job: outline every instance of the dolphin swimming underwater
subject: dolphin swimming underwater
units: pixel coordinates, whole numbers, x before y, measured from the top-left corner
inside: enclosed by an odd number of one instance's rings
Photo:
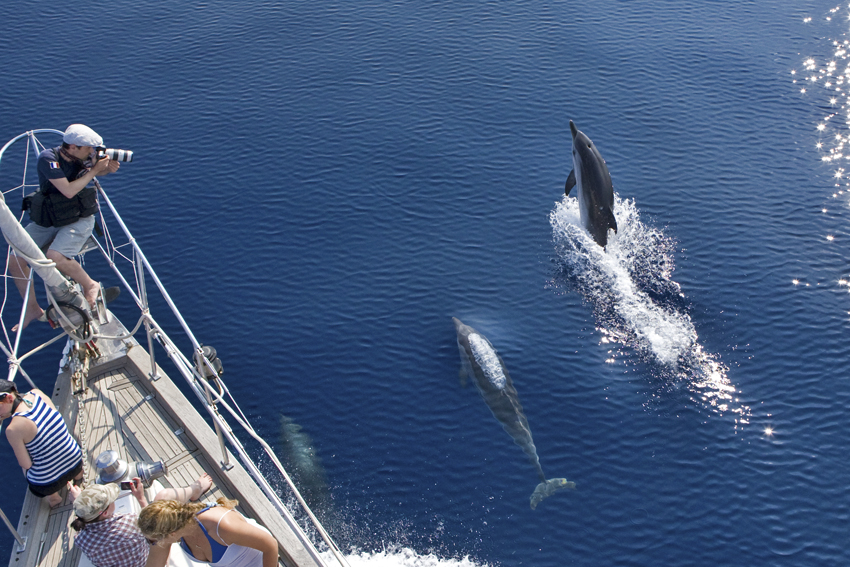
[[[606,163],[594,144],[583,132],[579,131],[571,119],[570,124],[573,143],[572,155],[573,159],[573,168],[568,177],[565,187],[565,194],[568,195],[574,186],[578,186],[578,199],[581,223],[597,244],[604,248],[607,244],[609,228],[617,232],[617,225],[613,212],[614,198],[612,181]]]
[[[453,318],[457,333],[457,342],[463,367],[461,371],[473,378],[485,402],[497,420],[528,456],[535,468],[541,482],[535,489],[530,500],[530,507],[534,510],[542,500],[560,489],[575,488],[575,483],[562,478],[547,480],[542,470],[528,423],[509,374],[501,358],[487,339],[473,328],[464,324],[458,318]]]
[[[316,450],[312,439],[293,419],[281,414],[280,426],[280,438],[282,451],[278,452],[286,470],[290,473],[302,496],[312,510],[326,526],[335,522],[335,513],[333,509],[331,493],[327,483],[326,474]]]

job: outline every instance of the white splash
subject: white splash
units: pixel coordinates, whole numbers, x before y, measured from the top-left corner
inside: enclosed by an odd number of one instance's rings
[[[641,273],[653,280],[666,280],[681,297],[677,284],[668,279],[673,265],[664,247],[656,246],[664,240],[659,231],[649,229],[639,222],[633,201],[619,201],[615,204],[619,233],[612,234],[606,250],[598,246],[580,224],[577,200],[566,196],[556,206],[550,216],[556,246],[561,260],[573,267],[583,295],[605,310],[608,306],[625,326],[620,328],[607,318],[602,321],[603,332],[608,339],[632,345],[650,354],[665,365],[675,365],[683,354],[694,346],[697,336],[689,317],[685,314],[655,304],[648,294],[637,286],[632,273],[654,263],[661,268],[658,274]],[[646,254],[653,252],[659,262],[647,262]]]
[[[621,200],[615,196],[615,212],[619,233],[611,233],[606,250],[597,245],[581,225],[577,199],[564,196],[549,215],[560,272],[554,283],[577,290],[592,307],[603,342],[614,342],[633,348],[643,360],[654,365],[657,373],[667,380],[675,382],[684,381],[699,400],[712,409],[749,415],[749,408],[739,404],[727,375],[728,369],[713,355],[704,351],[692,321],[684,307],[684,297],[678,284],[670,278],[674,269],[674,242],[660,230],[643,224],[633,200]]]
[[[506,379],[497,355],[495,351],[487,340],[475,333],[470,333],[468,338],[471,349],[476,361],[482,369],[490,382],[499,390],[505,389],[506,384]]]
[[[350,567],[488,567],[487,563],[480,563],[467,557],[457,559],[451,558],[442,558],[434,554],[421,555],[409,548],[393,548],[374,552],[357,552],[347,555],[346,559]],[[334,557],[328,553],[324,558],[327,565],[338,565]]]

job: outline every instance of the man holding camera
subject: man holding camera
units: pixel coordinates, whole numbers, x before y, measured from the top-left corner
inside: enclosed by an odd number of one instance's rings
[[[41,196],[45,203],[45,214],[34,217],[32,208],[30,215],[33,221],[25,229],[41,249],[49,246],[45,254],[47,258],[53,261],[60,272],[80,284],[86,299],[93,309],[100,287],[99,283],[94,281],[74,258],[91,235],[96,219],[98,197],[96,188],[89,185],[95,177],[110,174],[118,170],[120,164],[106,156],[98,158],[94,149],[103,146],[103,140],[93,129],[81,124],[73,124],[64,132],[62,147],[46,149],[39,154],[37,168]],[[27,290],[27,280],[30,268],[24,260],[12,254],[9,263],[9,270],[23,298]],[[30,284],[30,291],[23,323],[23,328],[35,319],[44,320],[44,310],[39,306],[35,293],[34,286]]]

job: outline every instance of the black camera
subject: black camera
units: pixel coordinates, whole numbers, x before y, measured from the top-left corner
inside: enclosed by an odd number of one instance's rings
[[[106,148],[102,146],[96,148],[96,153],[98,160],[107,157],[112,160],[123,162],[131,162],[133,159],[133,152],[129,150]]]

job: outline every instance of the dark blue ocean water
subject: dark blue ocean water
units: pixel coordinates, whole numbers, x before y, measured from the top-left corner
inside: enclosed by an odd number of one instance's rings
[[[841,565],[850,562],[847,540],[849,438],[842,432],[850,412],[848,377],[850,198],[842,174],[844,55],[848,10],[823,2],[660,1],[502,2],[242,2],[214,1],[63,5],[25,0],[6,7],[0,43],[0,125],[4,140],[29,129],[89,123],[111,146],[135,150],[137,158],[103,183],[201,341],[217,347],[232,391],[262,434],[283,451],[279,420],[284,414],[312,439],[331,495],[332,536],[367,565],[499,565]],[[576,481],[576,491],[557,493],[532,512],[528,499],[538,480],[528,460],[497,423],[472,385],[461,387],[452,315],[477,328],[499,351],[512,375],[546,474]],[[570,161],[569,119],[588,135],[606,158],[618,196],[619,233],[605,254],[588,246],[575,224],[575,200],[562,198]],[[4,441],[5,513],[17,518],[25,484]],[[45,389],[54,381],[53,354],[28,369]],[[90,260],[89,270],[109,284],[109,274]]]

